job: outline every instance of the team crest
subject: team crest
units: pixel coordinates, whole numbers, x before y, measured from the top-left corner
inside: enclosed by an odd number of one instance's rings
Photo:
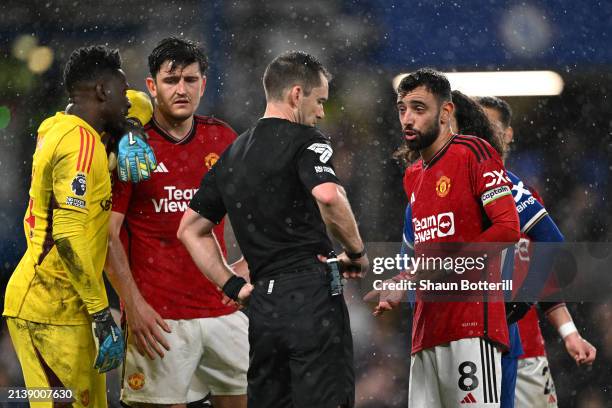
[[[71,183],[71,189],[74,194],[78,196],[84,196],[86,191],[86,177],[83,173],[78,173],[74,178]]]
[[[137,373],[130,375],[127,380],[128,386],[132,389],[136,391],[142,389],[145,383],[145,377],[143,373]]]
[[[210,170],[218,160],[219,158],[219,156],[215,153],[209,153],[205,158],[205,163],[206,167]]]
[[[438,196],[443,198],[447,196],[450,190],[451,186],[451,180],[447,177],[446,176],[442,176],[436,183],[436,191]]]

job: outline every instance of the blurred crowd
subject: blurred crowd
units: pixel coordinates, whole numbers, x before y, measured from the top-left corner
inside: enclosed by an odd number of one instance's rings
[[[36,129],[43,118],[65,107],[67,100],[61,84],[61,69],[69,53],[78,46],[103,42],[121,49],[130,86],[144,91],[144,78],[147,73],[146,56],[160,38],[177,34],[203,42],[210,60],[207,88],[199,113],[220,117],[240,133],[262,114],[265,103],[261,80],[265,65],[280,52],[298,48],[318,56],[334,75],[322,130],[333,138],[336,172],[345,185],[366,242],[400,242],[406,199],[402,190],[403,166],[390,157],[402,140],[391,81],[396,74],[419,68],[407,54],[402,65],[386,63],[381,51],[387,40],[387,29],[371,10],[380,2],[327,1],[294,3],[277,0],[258,2],[132,1],[129,6],[115,6],[103,1],[84,9],[72,2],[34,1],[29,7],[9,0],[0,5],[0,104],[10,112],[6,124],[0,111],[0,193],[3,198],[0,212],[0,295],[24,249],[22,219],[25,208]],[[507,165],[540,191],[547,208],[569,242],[609,242],[612,214],[608,201],[612,191],[608,178],[612,170],[612,124],[608,96],[612,88],[612,76],[604,65],[592,65],[561,72],[566,86],[561,96],[507,98],[514,111],[515,143]],[[407,403],[410,328],[407,305],[377,320],[371,314],[373,305],[364,303],[357,288],[350,285],[347,291],[356,353],[358,407],[405,407]],[[584,303],[568,305],[582,335],[598,348],[598,358],[592,367],[577,369],[556,334],[543,323],[552,373],[561,407],[595,408],[612,406],[612,294],[609,303]],[[53,49],[54,59],[48,70],[32,74],[14,52],[15,40],[24,34]],[[21,373],[5,328],[0,329],[0,387],[22,384]],[[439,70],[466,68],[466,61],[453,65],[441,58]],[[117,381],[110,380],[109,389],[116,393]],[[463,38],[455,47],[463,47],[470,42]]]

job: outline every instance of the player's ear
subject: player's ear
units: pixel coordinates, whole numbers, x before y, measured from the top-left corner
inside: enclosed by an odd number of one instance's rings
[[[441,108],[440,123],[443,125],[449,124],[451,121],[452,116],[454,111],[454,104],[451,102],[444,102]]]
[[[107,100],[109,90],[106,87],[104,82],[97,82],[94,87],[94,92],[97,99],[103,102]]]
[[[145,81],[147,89],[152,98],[156,98],[157,93],[155,79],[152,77],[148,76]]]
[[[200,97],[202,97],[204,93],[206,86],[207,81],[207,77],[205,76],[203,76],[202,79],[202,84],[200,92]]]

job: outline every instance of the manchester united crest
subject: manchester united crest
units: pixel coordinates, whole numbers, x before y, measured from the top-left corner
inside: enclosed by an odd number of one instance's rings
[[[134,374],[130,375],[127,380],[128,386],[132,389],[136,391],[142,389],[145,383],[145,378],[144,374],[139,372]]]
[[[209,153],[205,158],[205,163],[206,167],[210,170],[212,168],[219,158],[219,156],[215,153]]]
[[[451,186],[451,179],[446,176],[442,176],[436,183],[436,191],[438,196],[442,198],[447,196],[450,190]]]

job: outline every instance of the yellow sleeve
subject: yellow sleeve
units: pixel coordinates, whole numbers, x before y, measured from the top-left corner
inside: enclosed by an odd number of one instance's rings
[[[58,205],[53,211],[53,219],[52,223],[53,238],[62,262],[68,272],[69,278],[73,286],[83,301],[89,314],[95,313],[108,306],[105,289],[96,277],[95,268],[86,233],[86,226],[88,219],[87,185],[95,141],[90,133],[81,128],[77,128],[78,136],[74,134],[67,134],[59,143],[55,152],[53,162],[53,193]]]
[[[77,126],[67,134],[63,136],[56,147],[51,164],[53,167],[52,179],[53,187],[53,194],[58,207],[88,214],[88,182],[95,146],[95,136],[83,128]]]

